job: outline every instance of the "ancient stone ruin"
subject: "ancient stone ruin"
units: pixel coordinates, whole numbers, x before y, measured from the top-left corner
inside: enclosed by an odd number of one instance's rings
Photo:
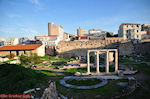
[[[88,50],[87,53],[87,74],[91,74],[90,69],[90,55],[88,55],[92,52],[94,52],[96,55],[96,74],[100,75],[98,74],[100,74],[99,66],[100,68],[99,64],[99,60],[100,62],[99,57],[100,52],[104,52],[106,54],[105,61],[106,73],[109,73],[109,67],[110,53],[114,53],[115,51],[115,73],[119,72],[118,71],[118,53],[117,49],[102,49],[96,50],[98,49],[94,50]]]

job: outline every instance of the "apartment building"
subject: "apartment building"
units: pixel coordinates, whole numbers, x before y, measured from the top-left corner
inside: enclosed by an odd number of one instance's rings
[[[3,46],[4,44],[5,39],[0,37],[0,46]]]
[[[86,36],[86,30],[82,28],[79,27],[77,30],[77,36],[79,37]]]
[[[119,26],[118,35],[119,37],[123,37],[124,40],[141,40],[141,24],[136,24],[124,23]]]
[[[64,31],[62,26],[58,25],[55,24],[51,22],[52,23],[48,23],[48,36],[56,37],[56,40],[51,40],[53,41],[49,40],[54,43],[54,41],[57,46],[58,42],[63,40],[64,35]]]
[[[17,38],[8,38],[4,43],[4,45],[15,45],[19,44],[19,39]]]

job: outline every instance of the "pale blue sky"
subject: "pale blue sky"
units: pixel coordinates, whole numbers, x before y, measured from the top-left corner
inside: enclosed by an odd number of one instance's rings
[[[117,33],[120,24],[123,23],[139,23],[141,24],[146,23],[150,23],[150,0],[0,0],[0,37],[8,38],[9,37],[32,37],[36,35],[46,35],[48,32],[48,22],[54,22],[55,24],[59,24],[63,26],[65,32],[72,33],[76,33],[78,27],[85,28],[88,33],[88,29],[92,28],[101,29],[108,31]]]

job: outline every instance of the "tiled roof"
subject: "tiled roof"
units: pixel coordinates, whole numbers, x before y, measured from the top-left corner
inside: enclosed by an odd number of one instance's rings
[[[31,44],[29,45],[13,45],[0,47],[0,51],[4,51],[17,50],[33,50],[41,46],[41,44]]]

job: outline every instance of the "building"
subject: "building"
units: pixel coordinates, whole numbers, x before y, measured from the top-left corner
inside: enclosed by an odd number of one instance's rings
[[[106,31],[99,29],[89,29],[88,33],[90,34],[94,34],[98,36],[102,34],[105,34],[106,32]]]
[[[69,33],[64,32],[63,37],[63,41],[70,41],[71,39],[71,37]]]
[[[119,28],[118,33],[118,37],[123,37],[124,40],[141,40],[141,24],[136,24],[124,23],[120,25]]]
[[[29,44],[31,45],[12,45],[0,47],[0,55],[7,55],[14,54],[15,56],[19,56],[23,54],[30,55],[31,53],[35,53],[39,56],[44,56],[45,54],[45,46],[40,44],[31,44],[33,45]]]
[[[77,30],[77,36],[79,37],[86,36],[86,32],[85,29],[79,27]]]
[[[63,27],[62,26],[54,24],[55,23],[48,23],[48,35],[54,35],[58,36],[62,41],[63,37],[63,32],[64,34]]]
[[[64,40],[64,31],[62,26],[54,24],[55,23],[48,23],[48,36],[56,37],[58,39],[54,40],[49,40],[49,44],[50,43],[56,44],[54,45],[57,46],[58,42]]]
[[[25,43],[29,44],[30,41],[35,41],[35,39],[26,37],[21,37],[23,38],[19,38],[19,44],[27,44]]]
[[[48,46],[57,46],[57,45],[59,41],[59,37],[56,35],[43,35],[41,36],[35,36],[36,41],[37,40],[40,40],[41,41],[43,45]]]
[[[19,39],[17,38],[8,38],[4,43],[4,45],[15,45],[19,44]]]
[[[89,29],[88,34],[88,39],[91,40],[101,39],[104,40],[106,35],[106,31],[99,29]]]
[[[142,31],[150,31],[150,24],[143,24],[142,27]]]
[[[5,39],[0,37],[0,46],[3,46],[5,41]]]
[[[122,37],[106,37],[105,40],[107,45],[109,44],[116,43],[120,43],[118,42],[124,41]]]
[[[150,36],[150,24],[143,24],[142,27],[142,31],[146,31],[148,36],[149,34]]]

